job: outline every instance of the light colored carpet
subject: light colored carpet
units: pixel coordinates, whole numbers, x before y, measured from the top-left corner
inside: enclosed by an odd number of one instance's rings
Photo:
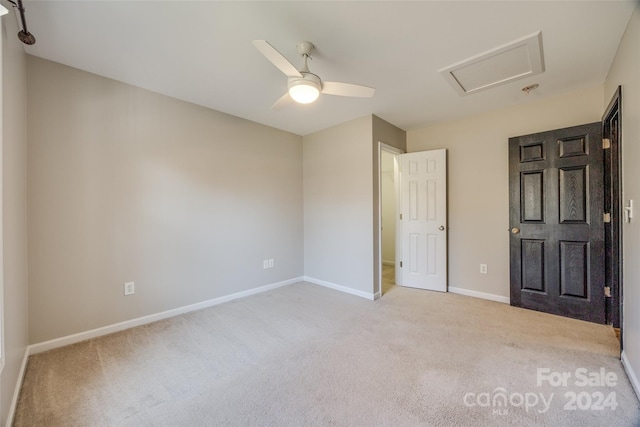
[[[309,425],[360,426],[640,426],[640,406],[618,359],[618,345],[612,328],[516,308],[507,305],[453,294],[434,293],[394,286],[376,303],[303,282],[254,296],[30,357],[14,426],[302,426]],[[618,376],[614,386],[576,386],[574,373],[579,368]],[[537,385],[537,368],[573,373],[566,386]],[[598,410],[591,407],[600,396],[615,395],[617,407]],[[536,406],[520,406],[521,397],[533,403],[533,393],[552,400],[546,413],[541,402]],[[568,393],[583,394],[579,403],[585,409],[564,410]],[[482,406],[502,391],[510,398],[506,406]]]
[[[382,295],[386,294],[395,284],[395,267],[388,265],[382,265]]]

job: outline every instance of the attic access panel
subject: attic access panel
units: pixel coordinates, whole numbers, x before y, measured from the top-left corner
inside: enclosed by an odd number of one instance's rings
[[[444,68],[439,71],[459,95],[464,96],[544,72],[544,66],[541,31],[530,35]]]

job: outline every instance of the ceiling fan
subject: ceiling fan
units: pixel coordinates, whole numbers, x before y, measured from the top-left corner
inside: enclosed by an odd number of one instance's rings
[[[288,77],[288,92],[275,102],[271,109],[277,110],[289,104],[293,101],[303,104],[312,103],[322,94],[364,98],[373,96],[375,89],[370,87],[346,83],[322,81],[319,76],[310,72],[307,63],[314,46],[311,42],[305,41],[298,44],[297,49],[303,59],[303,67],[299,70],[294,66],[279,52],[265,40],[254,40],[253,44],[266,58]]]

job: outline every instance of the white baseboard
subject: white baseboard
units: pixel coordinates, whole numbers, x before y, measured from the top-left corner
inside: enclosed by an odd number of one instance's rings
[[[627,357],[625,352],[623,351],[621,355],[621,360],[624,368],[635,392],[637,397],[640,401],[640,382],[629,361]]]
[[[14,418],[23,381],[30,353],[30,345],[25,350],[25,352],[19,372],[17,382],[9,409],[6,425],[6,427],[11,427],[13,423]]]
[[[303,277],[304,281],[322,286],[339,291],[371,300],[375,300],[375,296],[373,293],[369,293],[351,288],[344,286],[321,280],[306,276]]]
[[[379,291],[375,293],[374,296],[374,300],[376,300],[380,298],[381,298],[382,294],[383,293]]]
[[[172,317],[182,314],[210,307],[241,298],[271,290],[284,286],[303,281],[303,277],[295,278],[228,295],[154,314],[133,319],[71,335],[35,344],[29,346],[30,354],[35,354],[105,335]]]
[[[481,292],[460,288],[452,287],[448,286],[448,291],[452,293],[464,295],[484,299],[503,303],[510,304],[510,298],[498,295]]]
[[[142,325],[213,306],[241,298],[264,292],[303,281],[304,277],[297,277],[291,279],[232,294],[158,313],[102,327],[79,333],[43,342],[30,345],[26,348],[14,394],[9,410],[6,427],[11,427],[14,418],[20,392],[29,356],[35,354],[83,341],[105,335]]]

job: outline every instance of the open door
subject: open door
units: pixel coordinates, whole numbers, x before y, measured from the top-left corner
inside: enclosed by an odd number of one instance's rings
[[[510,249],[511,305],[598,323],[605,323],[605,270],[603,200],[604,193],[603,176],[603,145],[600,122],[517,137],[509,138],[510,180],[510,220],[511,226]]]
[[[401,255],[399,264],[401,281],[399,285],[443,292],[447,292],[447,252],[446,167],[446,149],[404,154],[400,155],[401,205]]]

